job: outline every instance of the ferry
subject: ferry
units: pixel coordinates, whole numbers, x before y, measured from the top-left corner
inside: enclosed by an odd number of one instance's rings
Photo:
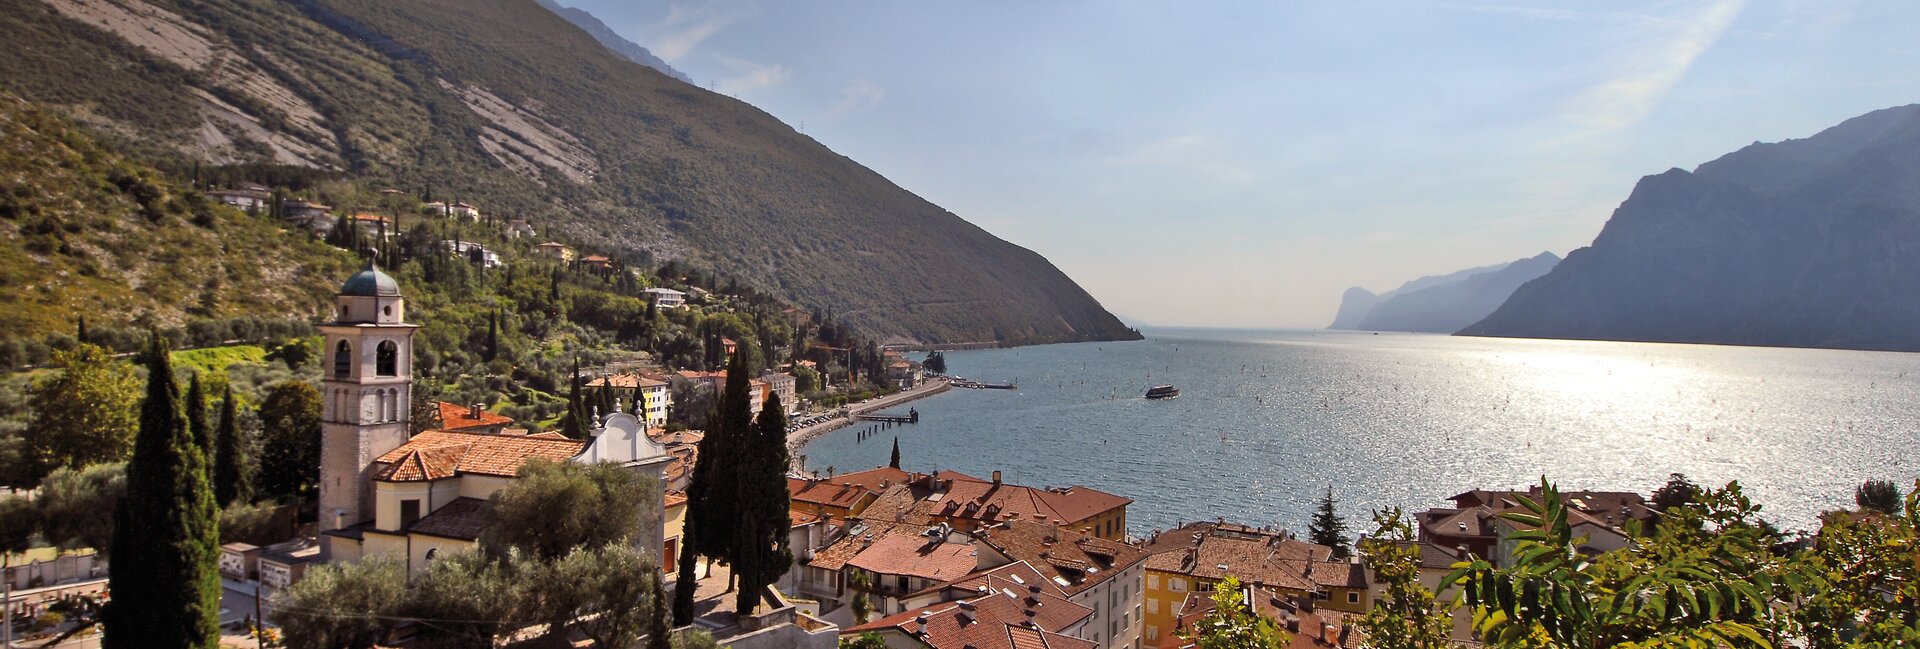
[[[1150,399],[1169,399],[1178,397],[1180,393],[1178,389],[1171,385],[1162,385],[1149,388],[1145,394],[1145,398]]]

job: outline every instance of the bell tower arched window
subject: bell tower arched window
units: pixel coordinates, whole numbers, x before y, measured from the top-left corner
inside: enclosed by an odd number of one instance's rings
[[[333,378],[343,380],[349,378],[351,367],[351,351],[348,341],[342,340],[336,346],[334,357]]]
[[[383,341],[377,346],[376,371],[377,376],[395,376],[397,372],[398,347],[393,341]]]

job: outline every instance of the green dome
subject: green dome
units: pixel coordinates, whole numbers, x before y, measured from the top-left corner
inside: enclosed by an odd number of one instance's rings
[[[400,296],[398,283],[392,278],[379,270],[373,263],[369,262],[366,268],[348,279],[341,288],[340,295],[373,297],[380,296]]]

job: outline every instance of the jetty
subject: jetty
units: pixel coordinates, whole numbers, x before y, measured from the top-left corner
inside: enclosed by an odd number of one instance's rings
[[[950,382],[953,387],[971,389],[1018,390],[1017,384],[1011,382],[1005,383],[988,383],[964,379],[955,379]]]
[[[858,419],[865,421],[907,424],[917,424],[919,420],[917,409],[910,409],[909,415],[869,414],[862,414],[858,415]]]

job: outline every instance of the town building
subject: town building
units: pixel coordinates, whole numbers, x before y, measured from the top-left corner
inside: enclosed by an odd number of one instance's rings
[[[643,293],[657,308],[676,308],[686,304],[687,293],[671,289],[658,287],[645,289]]]
[[[1499,567],[1509,562],[1513,548],[1512,534],[1526,528],[1499,515],[1506,512],[1527,511],[1521,503],[1522,497],[1537,502],[1543,497],[1536,485],[1528,491],[1473,490],[1448,498],[1456,504],[1451,508],[1435,508],[1415,515],[1419,541],[1451,550],[1456,554],[1467,554],[1488,559]],[[1630,540],[1624,528],[1631,520],[1650,527],[1657,515],[1640,494],[1628,492],[1567,491],[1562,494],[1567,506],[1569,523],[1576,538],[1585,539],[1577,549],[1589,555],[1626,547]]]
[[[508,239],[532,238],[538,235],[532,225],[527,221],[523,219],[516,219],[508,224],[506,231]]]
[[[943,522],[968,533],[1007,520],[1035,520],[1050,524],[1057,523],[1071,530],[1110,540],[1123,540],[1127,535],[1126,509],[1131,499],[1083,486],[1036,488],[1002,482],[1000,473],[996,470],[988,480],[952,471],[936,471],[892,488],[878,497],[863,516],[927,525]]]
[[[257,214],[268,208],[272,197],[271,190],[261,185],[253,184],[243,184],[235,188],[210,191],[205,195],[222,203],[240,208],[250,213]]]
[[[579,259],[579,263],[585,267],[596,270],[611,270],[613,263],[611,259],[602,255],[588,255]]]
[[[539,254],[548,258],[564,263],[571,262],[575,257],[575,252],[571,247],[564,244],[549,241],[538,245],[536,249]]]
[[[411,341],[417,326],[404,322],[404,301],[395,280],[370,265],[345,283],[336,299],[336,321],[321,326],[329,359],[322,383],[323,407],[320,499],[321,555],[331,561],[354,561],[371,556],[399,557],[413,573],[423,569],[437,554],[471,549],[483,528],[488,497],[512,483],[528,460],[612,462],[644,475],[661,478],[670,459],[663,447],[650,439],[638,418],[619,412],[597,420],[586,441],[549,433],[526,435],[431,430],[409,437],[407,421],[411,387]],[[643,536],[635,544],[651,551],[665,547],[663,511],[641,511]]]
[[[452,255],[480,264],[485,268],[498,268],[504,265],[501,257],[497,251],[491,250],[479,243],[459,240],[443,240],[440,245]]]
[[[1248,612],[1271,621],[1290,636],[1286,649],[1336,649],[1361,647],[1364,635],[1351,623],[1356,620],[1349,614],[1316,607],[1312,599],[1283,594],[1255,586],[1242,584],[1242,599]],[[1171,632],[1164,634],[1158,643],[1147,643],[1162,649],[1193,649],[1198,643],[1188,639],[1204,619],[1216,611],[1217,605],[1209,592],[1189,592],[1178,613]]]
[[[636,374],[619,374],[596,378],[587,383],[586,387],[590,389],[615,389],[617,399],[631,399],[637,390],[644,403],[646,425],[650,428],[665,428],[672,403],[668,382]]]
[[[1313,564],[1332,561],[1332,548],[1294,540],[1288,533],[1221,522],[1197,522],[1159,533],[1142,546],[1152,554],[1146,563],[1145,641],[1157,645],[1172,628],[1190,592],[1210,593],[1223,578],[1233,576],[1245,584],[1292,596],[1327,598],[1327,593],[1317,586],[1311,574]]]
[[[1080,638],[1093,611],[1052,594],[1040,591],[1038,586],[1008,581],[989,581],[965,598],[942,602],[885,617],[840,631],[843,637],[855,637],[868,633],[878,633],[890,649],[1096,649],[1099,644]]]
[[[482,404],[475,403],[467,406],[442,401],[437,403],[437,409],[440,417],[439,430],[492,434],[501,434],[514,422],[512,418],[496,413],[486,411]]]
[[[769,396],[778,396],[784,408],[789,414],[799,412],[801,409],[796,391],[797,380],[792,374],[776,372],[770,370],[762,373],[760,380],[766,385]]]

